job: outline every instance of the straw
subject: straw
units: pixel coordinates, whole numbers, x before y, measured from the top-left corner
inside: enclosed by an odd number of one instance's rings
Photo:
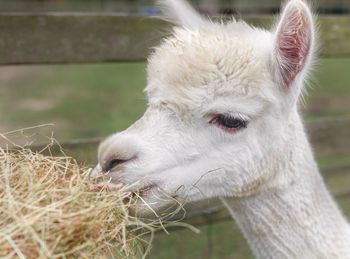
[[[46,156],[40,153],[36,153],[24,148],[9,151],[0,147],[0,257],[11,258],[105,258],[137,257],[145,252],[144,244],[133,229],[127,226],[145,229],[153,230],[153,225],[148,226],[129,215],[129,208],[133,202],[128,193],[122,188],[118,190],[109,190],[108,181],[99,177],[91,179],[89,175],[90,170],[79,166],[74,159],[65,156],[59,157]]]

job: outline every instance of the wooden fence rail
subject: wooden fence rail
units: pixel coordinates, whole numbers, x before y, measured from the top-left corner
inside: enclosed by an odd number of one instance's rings
[[[112,14],[60,14],[51,13],[47,14],[0,14],[0,64],[6,65],[11,64],[46,64],[69,63],[87,63],[121,61],[144,61],[149,54],[152,47],[158,44],[160,40],[170,32],[170,24],[157,18],[117,16]],[[343,57],[350,56],[350,46],[348,42],[350,35],[350,16],[320,16],[319,20],[321,47],[321,56]],[[260,26],[269,28],[274,20],[271,16],[252,16],[244,18],[248,22]]]

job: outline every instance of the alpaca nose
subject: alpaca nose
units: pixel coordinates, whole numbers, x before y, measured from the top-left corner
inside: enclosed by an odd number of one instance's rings
[[[136,158],[138,153],[138,149],[136,143],[134,139],[128,136],[122,135],[114,135],[101,143],[99,150],[99,164],[103,172],[108,172],[115,168],[119,167],[128,163]]]

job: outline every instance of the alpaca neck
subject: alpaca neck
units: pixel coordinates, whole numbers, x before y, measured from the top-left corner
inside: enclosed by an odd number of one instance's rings
[[[310,147],[303,131],[297,133],[298,139],[294,146],[294,152],[304,150],[302,154],[292,156],[299,159],[289,164],[293,165],[285,172],[279,172],[280,175],[288,175],[290,180],[282,186],[275,186],[262,191],[252,196],[236,198],[224,198],[223,201],[243,233],[256,257],[261,258],[350,258],[350,227],[340,212],[337,206],[327,190],[315,164]],[[300,130],[302,126],[298,119]]]

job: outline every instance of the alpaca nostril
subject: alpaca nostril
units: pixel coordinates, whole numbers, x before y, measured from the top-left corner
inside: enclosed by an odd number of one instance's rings
[[[138,155],[138,150],[140,150],[138,143],[134,138],[128,135],[122,134],[115,134],[108,138],[103,142],[101,144],[98,151],[98,160],[100,165],[103,172],[108,172],[112,170],[122,169],[124,168],[124,164],[128,163],[132,160],[136,159]]]
[[[105,164],[104,164],[102,168],[104,172],[106,172],[110,171],[115,167],[118,165],[125,163],[131,160],[132,160],[132,158],[128,159],[122,159],[112,158],[108,160],[107,160]]]

